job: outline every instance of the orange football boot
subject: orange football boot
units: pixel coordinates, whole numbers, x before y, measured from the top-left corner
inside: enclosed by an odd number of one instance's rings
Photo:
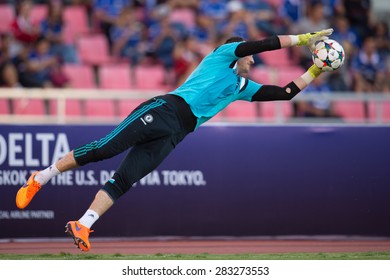
[[[41,187],[40,183],[34,180],[35,175],[40,171],[35,171],[37,172],[32,173],[27,182],[21,187],[17,193],[16,198],[16,204],[18,208],[23,209],[28,206],[31,201],[35,195],[41,188]]]
[[[80,249],[85,252],[89,251],[91,247],[89,241],[89,234],[94,231],[92,230],[91,230],[85,226],[84,226],[77,221],[71,221],[66,224],[65,228],[66,228],[65,232],[69,234],[68,235],[74,239],[74,244]]]

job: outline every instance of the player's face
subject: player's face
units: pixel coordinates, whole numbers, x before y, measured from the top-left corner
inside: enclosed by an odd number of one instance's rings
[[[237,72],[239,75],[246,74],[249,72],[251,66],[254,62],[253,56],[251,55],[239,59],[237,63]]]

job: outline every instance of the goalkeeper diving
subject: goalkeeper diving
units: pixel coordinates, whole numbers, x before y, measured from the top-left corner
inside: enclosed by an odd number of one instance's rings
[[[248,79],[247,74],[254,62],[253,55],[263,52],[295,46],[303,46],[313,50],[316,42],[325,39],[332,34],[333,29],[328,29],[317,32],[295,35],[283,35],[273,36],[257,41],[246,41],[240,37],[231,37],[223,44],[217,47],[204,58],[183,84],[176,89],[164,95],[157,96],[141,104],[135,109],[111,132],[100,139],[76,148],[47,168],[33,173],[25,185],[21,187],[16,196],[16,204],[18,208],[23,209],[28,206],[37,192],[51,179],[58,174],[90,163],[107,159],[129,150],[124,159],[114,174],[97,193],[94,199],[86,211],[78,220],[70,221],[66,224],[66,231],[72,238],[77,247],[84,251],[89,251],[91,247],[89,237],[93,224],[108,210],[112,207],[117,200],[129,191],[133,184],[155,169],[174,149],[184,138],[233,102],[239,100],[254,102],[281,100],[290,100],[320,75],[322,71],[314,64],[303,74],[284,86],[264,85]]]

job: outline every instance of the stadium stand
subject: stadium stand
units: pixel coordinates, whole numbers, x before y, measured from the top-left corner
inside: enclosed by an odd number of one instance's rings
[[[344,121],[349,122],[364,122],[366,118],[365,113],[364,102],[359,100],[335,100],[333,103],[334,109],[336,114],[338,114]]]
[[[169,17],[171,23],[179,23],[184,25],[188,30],[192,30],[195,26],[196,22],[196,15],[194,11],[192,9],[188,8],[175,8],[171,13]]]
[[[263,84],[275,84],[277,76],[277,74],[272,67],[264,66],[266,67],[253,67],[250,72],[249,74],[251,79],[252,79],[257,82]]]
[[[78,37],[82,35],[88,34],[90,33],[90,29],[88,21],[88,17],[87,12],[84,6],[74,5],[70,6],[65,6],[63,14],[63,18],[65,25],[64,35],[64,39],[66,43],[75,43]]]
[[[74,88],[83,89],[96,88],[95,78],[94,77],[94,73],[92,67],[88,65],[78,64],[64,64],[63,69],[66,74],[70,80],[70,85]]]
[[[368,105],[369,115],[369,121],[372,122],[381,121],[385,123],[389,123],[390,121],[390,101],[384,101],[379,104],[378,105],[378,101],[369,101]],[[378,117],[377,113],[378,114],[380,115]]]
[[[114,102],[115,101],[107,99],[109,100],[86,100],[85,103],[85,113],[87,116],[102,117],[114,117],[116,116]]]
[[[5,33],[9,32],[10,26],[15,17],[14,12],[14,10],[12,6],[8,4],[0,4],[0,33]]]
[[[88,35],[82,35],[77,39],[76,46],[78,51],[79,57],[82,63],[90,65],[98,66],[112,62],[113,60],[109,52],[109,47],[107,39],[103,34],[90,34]]]
[[[274,8],[279,9],[283,4],[284,0],[268,0],[266,1],[274,7]]]
[[[65,105],[65,115],[68,116],[82,116],[83,114],[83,112],[82,105],[84,101],[75,99],[67,99]],[[50,103],[50,114],[56,115],[58,112],[57,105],[57,101],[55,100],[51,100]]]
[[[258,54],[259,56],[264,62],[267,66],[288,67],[292,65],[290,56],[289,51],[287,48],[283,48],[285,49],[280,49],[269,52],[263,52]]]
[[[273,122],[275,121],[278,122],[286,120],[292,117],[292,113],[293,111],[291,102],[287,101],[278,101],[276,102],[263,102],[259,103],[260,112],[260,116],[264,122]]]
[[[36,4],[32,7],[30,16],[31,20],[34,24],[38,24],[43,21],[46,17],[48,13],[48,6],[44,4]]]
[[[130,113],[132,111],[144,101],[146,101],[146,99],[135,99],[133,100],[121,100],[118,105],[119,105],[119,115],[122,119],[123,118],[127,117]]]
[[[225,109],[225,112],[224,116],[230,121],[237,121],[252,122],[256,121],[256,120],[258,116],[258,103],[251,103],[242,101],[239,101],[232,103]]]
[[[305,69],[300,66],[291,66],[287,67],[280,67],[274,70],[277,72],[276,84],[280,86],[284,86],[300,76],[305,72]]]
[[[10,113],[10,110],[8,104],[8,100],[2,99],[0,99],[0,115],[6,115]]]
[[[44,100],[38,99],[14,99],[13,102],[14,112],[15,114],[26,115],[45,115],[45,107]]]
[[[148,58],[137,65],[130,65],[128,58],[120,60],[111,56],[108,40],[102,30],[94,25],[93,6],[76,5],[71,1],[64,1],[63,14],[64,25],[63,34],[67,45],[75,45],[80,62],[74,61],[70,64],[65,63],[62,68],[70,80],[70,87],[77,89],[120,89],[130,97],[133,90],[146,95],[151,94],[156,90],[166,93],[170,88],[166,84],[166,71],[157,59],[146,60],[153,55],[153,49],[146,49],[139,55]],[[383,103],[379,108],[376,99],[362,98],[343,98],[344,92],[352,97],[354,92],[353,81],[341,89],[329,74],[324,74],[333,91],[337,91],[339,95],[335,98],[335,106],[340,115],[348,122],[366,121],[378,123],[383,122],[390,122],[390,102],[385,96]],[[249,74],[253,80],[262,84],[273,84],[284,86],[305,72],[306,68],[299,65],[300,61],[291,56],[290,49],[283,49],[270,52],[264,52],[258,55],[264,63],[252,68]],[[278,121],[292,117],[292,102],[258,103],[255,111],[250,105],[233,104],[227,108],[225,112],[218,114],[212,121],[239,118],[251,121],[261,116],[266,121]],[[198,27],[198,16],[205,11],[181,4],[164,11],[170,22],[181,26],[188,31]],[[0,33],[10,33],[10,24],[15,17],[15,1],[7,1],[7,4],[0,4]],[[119,114],[124,117],[140,100],[121,100],[117,96],[108,103],[113,103],[112,110],[110,104],[103,110],[109,115]],[[147,7],[142,4],[135,7],[137,24],[146,25],[146,32],[150,31],[150,20],[153,20],[154,12],[160,11],[158,6]],[[48,12],[48,5],[43,1],[34,1],[31,13],[32,22],[38,24],[45,18]],[[203,41],[196,50],[202,55],[206,54],[200,49],[212,50],[218,42],[206,43],[210,30],[196,30],[196,34],[188,33],[187,35]],[[97,114],[97,109],[91,109],[84,113],[80,100],[67,100],[66,115]],[[17,102],[15,113],[25,114],[34,107],[34,114],[44,114],[45,110],[39,109],[42,105],[23,107],[27,101]],[[2,99],[0,103],[0,113],[5,114],[11,112],[6,99]],[[282,8],[286,2],[282,0],[266,0],[276,9]],[[50,104],[50,114],[57,114],[56,101],[52,100]],[[145,34],[140,43],[150,46],[150,38]],[[0,59],[7,59],[7,51],[11,53],[9,48],[2,50]],[[186,38],[178,36],[175,42],[179,44],[184,42]],[[389,86],[378,90],[378,95],[388,91]],[[347,76],[340,72],[339,76],[348,81],[348,69],[346,69]],[[389,37],[384,38],[378,37],[380,43],[382,39],[389,43]],[[280,18],[275,18],[274,24],[279,24]],[[208,28],[218,28],[216,24],[211,24]],[[41,102],[31,99],[28,104]],[[290,31],[290,26],[286,26],[286,34]],[[104,108],[98,104],[96,108]],[[389,55],[388,48],[385,54]],[[347,63],[342,67],[348,67]]]
[[[103,89],[131,89],[132,87],[131,77],[131,73],[129,64],[108,64],[100,66],[98,74],[99,78],[99,87]]]
[[[134,68],[135,80],[135,88],[137,89],[150,90],[159,90],[164,89],[164,84],[165,72],[164,68],[160,65],[147,66],[145,65],[139,65]]]

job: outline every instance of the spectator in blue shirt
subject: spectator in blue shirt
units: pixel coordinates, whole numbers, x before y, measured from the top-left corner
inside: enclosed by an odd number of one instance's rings
[[[353,73],[353,78],[354,90],[358,92],[382,92],[385,82],[385,65],[383,57],[379,53],[376,46],[374,38],[371,36],[369,36],[364,39],[362,48],[352,61],[351,65],[351,69]]]
[[[337,118],[339,117],[335,112],[331,101],[323,96],[327,94],[331,94],[332,90],[327,81],[326,76],[322,76],[312,82],[301,94],[304,95],[311,94],[316,96],[313,100],[307,101],[300,101],[296,102],[296,110],[297,108],[296,116],[298,117]]]
[[[297,23],[304,15],[305,4],[298,0],[283,0],[283,1],[282,5],[278,8],[278,13],[280,17],[283,21],[286,27],[291,26],[291,24]]]
[[[129,0],[95,0],[93,8],[93,16],[99,27],[106,36],[108,40],[111,49],[112,43],[110,33],[111,28],[115,23],[116,19],[124,8],[132,6],[133,1]]]
[[[229,13],[228,7],[227,5],[227,1],[223,0],[201,0],[199,6],[199,11],[198,18],[200,25],[208,29],[213,38],[210,40],[215,41],[218,34],[217,26],[224,20],[228,17]]]
[[[263,36],[265,36],[284,33],[286,30],[281,26],[283,26],[279,19],[278,14],[275,8],[266,1],[250,0],[242,0],[243,8],[254,17],[255,22],[258,29],[264,33]],[[231,1],[234,2],[236,1]]]
[[[74,45],[66,44],[63,39],[63,33],[65,25],[63,18],[63,5],[61,1],[57,0],[52,0],[47,3],[48,13],[47,17],[41,23],[41,34],[47,38],[51,45],[51,52],[60,57],[64,62],[73,63],[78,62],[77,53]]]
[[[361,46],[361,43],[355,31],[351,28],[347,18],[344,16],[337,16],[334,21],[334,32],[332,35],[332,39],[338,41],[343,47],[346,53],[346,55],[353,55],[356,48],[357,47]]]
[[[145,28],[141,22],[137,21],[134,15],[134,10],[131,8],[124,8],[121,12],[117,19],[115,25],[111,29],[110,33],[110,37],[112,42],[112,52],[114,56],[124,58],[129,58],[132,65],[137,65],[144,55],[146,46],[144,46]]]

